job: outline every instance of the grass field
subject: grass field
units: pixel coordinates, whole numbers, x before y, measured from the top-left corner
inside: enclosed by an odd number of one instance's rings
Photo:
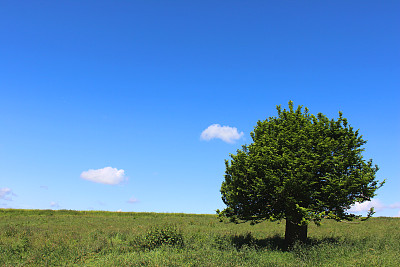
[[[338,223],[333,221],[324,221],[321,227],[309,225],[309,240],[307,244],[297,245],[290,251],[283,251],[284,223],[266,222],[252,226],[248,224],[234,224],[219,222],[218,218],[214,215],[103,212],[0,209],[0,266],[66,266],[74,265],[97,266],[400,266],[400,218],[372,218],[364,222],[359,221]]]

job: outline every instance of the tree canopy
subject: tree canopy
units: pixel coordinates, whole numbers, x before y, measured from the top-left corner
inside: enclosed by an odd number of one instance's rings
[[[307,224],[312,221],[319,223],[323,217],[338,220],[350,220],[357,216],[348,212],[349,207],[357,202],[369,201],[375,195],[375,191],[384,184],[376,181],[376,174],[379,166],[373,165],[372,160],[365,161],[362,155],[363,146],[366,142],[359,133],[352,128],[340,111],[338,119],[329,119],[320,112],[317,116],[311,115],[306,107],[303,112],[302,105],[295,110],[290,100],[288,110],[277,107],[278,116],[269,118],[263,121],[258,121],[251,135],[253,142],[249,145],[245,145],[234,154],[230,154],[231,160],[225,160],[226,170],[225,179],[221,187],[222,200],[227,206],[225,210],[219,212],[220,216],[227,216],[233,221],[249,221],[256,223],[265,220],[277,220],[286,219],[286,241],[292,243],[297,240],[305,240],[307,236]]]

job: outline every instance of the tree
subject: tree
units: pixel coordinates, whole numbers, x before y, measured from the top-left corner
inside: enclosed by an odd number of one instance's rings
[[[302,112],[302,105],[294,110],[292,101],[289,101],[289,111],[277,106],[278,117],[271,117],[263,121],[258,121],[251,135],[253,143],[243,146],[238,150],[236,155],[230,154],[231,160],[225,160],[226,169],[225,180],[222,184],[221,189],[222,199],[228,208],[218,212],[220,216],[227,217],[236,222],[244,222],[249,221],[256,223],[266,220],[286,220],[285,240],[289,247],[297,241],[304,242],[307,238],[307,226],[312,221],[319,225],[322,218],[328,218],[338,220],[351,220],[357,216],[347,212],[351,205],[357,202],[369,201],[375,195],[375,191],[384,184],[374,179],[379,166],[372,166],[372,160],[365,161],[362,156],[364,141],[358,131],[354,131],[340,111],[338,120],[329,119],[321,113],[316,116],[309,114],[307,107]],[[368,217],[374,213],[371,209]]]

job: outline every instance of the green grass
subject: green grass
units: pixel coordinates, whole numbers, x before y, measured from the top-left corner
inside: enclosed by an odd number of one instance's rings
[[[221,223],[215,215],[144,213],[132,213],[81,211],[22,210],[0,209],[0,266],[69,266],[73,265],[96,266],[269,266],[400,266],[400,218],[372,218],[364,222],[339,223],[326,220],[321,227],[309,225],[309,239],[307,244],[297,245],[290,251],[283,251],[284,222],[265,222],[258,225]]]

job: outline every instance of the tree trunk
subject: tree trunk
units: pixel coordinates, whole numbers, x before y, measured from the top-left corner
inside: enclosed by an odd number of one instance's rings
[[[293,246],[296,241],[302,242],[302,243],[306,242],[307,238],[307,225],[299,225],[291,220],[290,219],[286,219],[285,240],[287,248],[289,248]]]

